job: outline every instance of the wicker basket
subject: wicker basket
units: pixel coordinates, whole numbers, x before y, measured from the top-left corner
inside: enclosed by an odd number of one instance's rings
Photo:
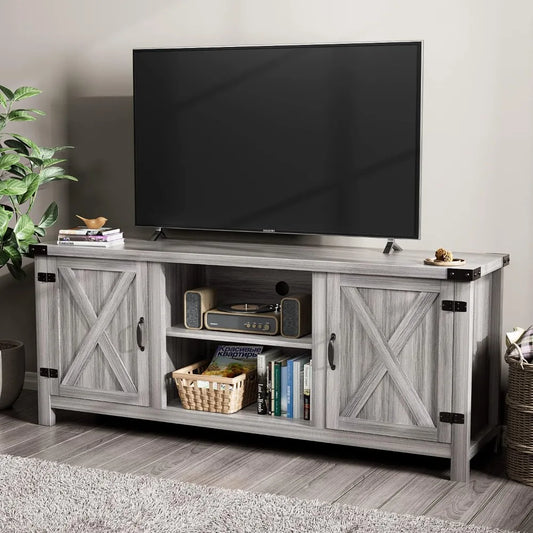
[[[176,384],[183,407],[187,409],[228,414],[234,413],[246,406],[257,401],[257,379],[255,370],[232,378],[200,374],[209,366],[210,360],[204,360],[172,372],[172,376]],[[198,381],[208,382],[209,387],[198,387]]]
[[[505,359],[509,366],[509,374],[508,391],[506,399],[507,410],[506,461],[506,467],[509,478],[522,483],[533,486],[533,364],[523,363],[523,367],[519,360],[506,355]]]

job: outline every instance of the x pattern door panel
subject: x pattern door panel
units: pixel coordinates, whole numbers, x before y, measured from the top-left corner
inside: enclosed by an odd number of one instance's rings
[[[99,398],[106,401],[114,401],[147,405],[147,355],[138,349],[136,337],[138,320],[143,314],[143,270],[141,264],[109,264],[108,269],[92,269],[71,260],[58,262],[57,274],[58,288],[59,326],[61,330],[61,344],[58,364],[60,378],[59,391],[60,395],[87,398]]]
[[[449,441],[449,431],[439,425],[439,413],[449,403],[451,391],[444,386],[446,373],[451,371],[451,342],[439,342],[441,329],[453,326],[452,313],[446,314],[440,307],[444,291],[451,290],[445,282],[416,280],[409,281],[389,279],[386,290],[373,285],[372,280],[354,276],[332,276],[328,288],[328,298],[336,310],[330,318],[329,329],[337,334],[337,370],[328,370],[328,390],[338,390],[335,400],[328,398],[328,427],[357,431],[364,431],[436,441]]]

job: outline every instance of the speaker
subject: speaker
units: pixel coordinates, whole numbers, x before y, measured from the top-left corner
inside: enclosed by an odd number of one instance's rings
[[[216,295],[214,289],[205,287],[189,290],[184,293],[184,324],[187,329],[202,329],[203,323],[204,313],[216,306]]]
[[[311,294],[303,294],[285,297],[281,301],[281,335],[285,337],[298,338],[311,333]]]

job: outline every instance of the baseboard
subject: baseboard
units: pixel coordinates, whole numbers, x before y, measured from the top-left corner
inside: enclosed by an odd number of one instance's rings
[[[27,390],[37,390],[37,373],[35,372],[25,372],[25,377],[24,384],[23,388]]]

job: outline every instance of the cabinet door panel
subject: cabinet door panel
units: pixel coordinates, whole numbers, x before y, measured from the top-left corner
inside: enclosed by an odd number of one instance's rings
[[[328,398],[327,421],[328,427],[434,441],[449,442],[449,431],[439,423],[439,413],[450,405],[453,313],[442,312],[441,301],[451,296],[452,286],[450,282],[331,275],[328,280],[328,307],[334,311],[329,314],[329,331],[336,333],[336,370],[328,369]]]
[[[146,277],[144,264],[112,261],[100,261],[95,265],[82,260],[57,259],[57,291],[59,340],[58,368],[60,377],[59,395],[148,405],[148,365],[147,354],[139,349],[137,342],[137,325],[140,318],[144,316],[144,298]]]

